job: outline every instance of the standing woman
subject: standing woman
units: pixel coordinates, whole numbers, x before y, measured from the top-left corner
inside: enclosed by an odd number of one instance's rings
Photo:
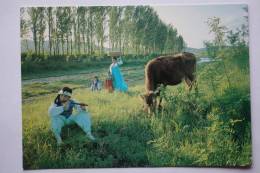
[[[117,91],[126,92],[128,89],[128,87],[121,73],[119,66],[120,65],[122,64],[122,61],[118,62],[117,61],[116,57],[112,57],[112,64],[110,66],[110,73],[112,76],[113,84],[113,88]]]
[[[91,121],[89,113],[87,112],[85,106],[87,105],[82,103],[77,103],[77,102],[71,99],[72,94],[72,90],[68,87],[65,87],[61,90],[60,90],[57,96],[54,101],[49,108],[49,115],[51,119],[51,128],[57,141],[58,145],[62,144],[61,133],[62,127],[66,125],[74,124],[74,123],[81,127],[84,132],[86,133],[86,137],[93,141],[95,140],[91,133]],[[76,113],[72,115],[73,111],[76,111]]]

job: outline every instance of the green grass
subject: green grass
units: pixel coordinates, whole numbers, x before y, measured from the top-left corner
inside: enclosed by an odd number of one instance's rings
[[[198,67],[198,73],[199,93],[192,92],[188,93],[183,84],[166,88],[163,95],[164,99],[162,112],[150,117],[142,111],[142,101],[139,96],[144,90],[143,80],[132,81],[130,91],[126,94],[117,92],[113,93],[102,92],[92,92],[85,88],[75,89],[73,95],[75,99],[89,104],[88,110],[91,114],[93,134],[98,138],[98,142],[94,143],[85,138],[83,131],[77,126],[64,127],[61,134],[64,141],[64,146],[57,147],[55,139],[50,129],[50,120],[47,114],[48,107],[56,96],[56,89],[65,84],[76,88],[82,84],[79,80],[62,81],[51,83],[31,84],[23,88],[23,92],[34,93],[37,97],[31,96],[32,100],[24,103],[22,108],[23,118],[23,160],[25,169],[66,168],[88,168],[119,167],[150,167],[195,166],[231,167],[240,166],[251,166],[251,146],[250,100],[249,87],[249,71],[242,71],[237,67],[227,63],[230,67],[225,71],[222,64],[213,63],[203,65]],[[142,69],[136,70],[125,71],[129,79],[135,78],[143,73]],[[43,97],[42,92],[52,91]],[[25,100],[30,97],[23,97]],[[227,82],[230,77],[230,83]]]
[[[154,117],[149,117],[142,111],[140,106],[142,103],[138,96],[143,89],[140,85],[131,89],[129,94],[98,92],[93,93],[82,89],[76,90],[74,97],[78,100],[88,103],[93,123],[93,133],[99,139],[98,143],[92,143],[85,138],[83,132],[76,126],[67,127],[63,129],[62,136],[66,145],[59,148],[56,146],[56,142],[49,127],[50,121],[47,115],[47,110],[55,95],[51,95],[43,101],[34,101],[29,104],[23,105],[23,135],[24,157],[24,169],[51,168],[72,168],[95,167],[132,167],[155,166],[246,166],[251,164],[251,149],[250,136],[245,137],[240,150],[239,144],[233,140],[232,134],[231,119],[226,124],[219,116],[222,111],[213,109],[207,112],[204,104],[198,104],[198,110],[193,110],[188,106],[182,110],[176,111],[171,103],[165,103],[165,111]],[[251,125],[247,124],[246,129],[245,136],[249,134]],[[189,96],[184,94],[187,104],[190,100]],[[176,104],[182,104],[179,99]]]
[[[42,64],[35,62],[27,62],[27,64],[26,65],[22,64],[22,80],[26,80],[42,78],[49,77],[57,76],[70,75],[84,74],[89,73],[94,73],[98,72],[99,69],[105,70],[107,72],[111,63],[110,61],[98,62],[94,62],[96,63],[90,62],[84,63],[80,62],[69,65],[67,62],[65,65],[63,61],[62,61],[57,63],[55,62],[45,62],[43,66]],[[124,60],[124,64],[123,67],[128,68],[132,68],[136,66],[144,66],[148,60],[149,59],[139,59],[135,60]],[[24,71],[23,68],[27,68]],[[28,67],[24,66],[28,65]],[[46,66],[46,68],[43,67]]]

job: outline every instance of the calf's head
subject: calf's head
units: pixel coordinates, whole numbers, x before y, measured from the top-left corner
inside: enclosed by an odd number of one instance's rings
[[[153,112],[155,112],[156,106],[157,104],[156,97],[158,93],[157,92],[149,91],[148,93],[141,95],[141,97],[144,102],[144,111],[148,112],[149,114]]]

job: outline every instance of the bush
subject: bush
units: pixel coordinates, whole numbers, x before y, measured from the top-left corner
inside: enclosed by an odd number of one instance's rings
[[[230,122],[231,121],[236,123],[230,124],[233,132],[232,138],[241,146],[243,143],[246,133],[246,129],[251,127],[249,127],[249,125],[251,120],[250,99],[248,92],[244,90],[236,88],[229,88],[225,89],[223,94],[219,96],[214,100],[216,105],[219,109],[220,110],[218,115],[221,120],[222,121],[226,122]]]

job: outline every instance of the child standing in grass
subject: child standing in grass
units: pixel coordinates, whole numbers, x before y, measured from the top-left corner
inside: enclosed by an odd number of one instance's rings
[[[91,140],[94,141],[95,139],[92,134],[91,131],[91,121],[89,113],[87,112],[85,108],[86,104],[80,104],[71,99],[72,94],[72,90],[68,87],[65,87],[61,90],[60,90],[57,96],[52,104],[49,108],[49,115],[51,119],[51,127],[57,141],[58,145],[62,144],[62,140],[60,134],[61,134],[61,130],[63,126],[76,123],[85,132],[87,137]],[[74,109],[78,112],[74,115],[72,115]]]
[[[98,91],[101,90],[101,83],[99,79],[98,80],[98,76],[95,76],[94,79],[91,84],[91,91],[96,91],[94,90]]]

